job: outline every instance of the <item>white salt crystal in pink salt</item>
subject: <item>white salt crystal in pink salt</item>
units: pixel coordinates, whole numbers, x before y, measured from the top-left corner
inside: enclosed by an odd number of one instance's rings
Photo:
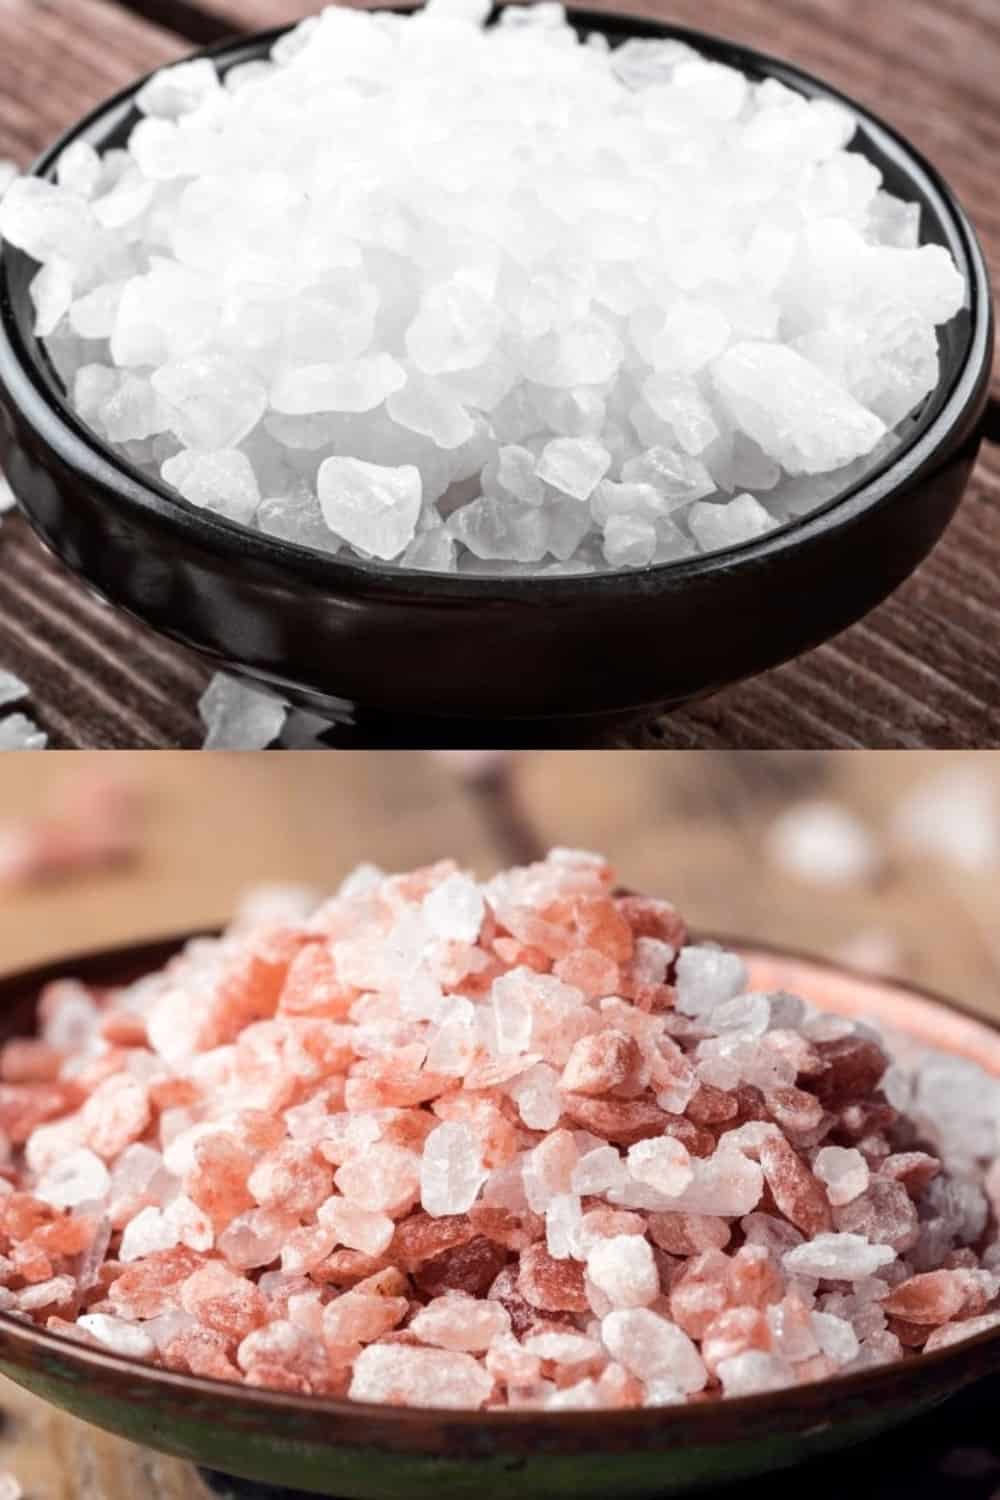
[[[739,1152],[721,1145],[710,1159],[691,1159],[692,1180],[676,1199],[677,1206],[689,1212],[735,1216],[746,1214],[755,1208],[763,1192],[764,1178],[758,1163]]]
[[[850,1202],[864,1192],[868,1186],[870,1174],[867,1162],[861,1152],[855,1149],[832,1146],[824,1147],[817,1153],[813,1166],[814,1175],[825,1184],[829,1202],[836,1206]]]
[[[432,889],[424,901],[422,909],[424,917],[430,928],[437,936],[459,942],[474,943],[482,925],[485,908],[483,897],[477,885],[465,875],[456,872]]]
[[[644,1237],[637,1235],[617,1235],[599,1241],[588,1251],[586,1264],[588,1277],[615,1307],[626,1308],[644,1307],[655,1301],[660,1292],[659,1277],[651,1247]]]
[[[538,1063],[514,1080],[509,1092],[518,1109],[522,1121],[530,1130],[551,1130],[559,1121],[562,1111],[562,1100],[558,1086],[559,1073],[547,1063]]]
[[[34,1191],[36,1197],[58,1208],[70,1208],[87,1203],[102,1201],[109,1192],[111,1179],[106,1166],[94,1152],[82,1146],[48,1170]]]
[[[147,1359],[155,1352],[156,1346],[154,1340],[142,1326],[131,1321],[105,1314],[80,1315],[77,1324],[98,1342],[116,1353],[138,1359]]]
[[[813,1327],[822,1352],[839,1365],[846,1365],[857,1356],[859,1344],[857,1335],[850,1322],[842,1318],[823,1312],[812,1312],[811,1317]]]
[[[755,1350],[751,1350],[719,1362],[716,1371],[726,1396],[741,1396],[758,1394],[783,1388],[795,1382],[794,1369],[788,1362],[777,1355]]]
[[[600,1146],[582,1155],[573,1168],[570,1180],[571,1190],[577,1194],[600,1194],[622,1186],[625,1176],[625,1166],[619,1153],[614,1147]]]
[[[888,1246],[872,1244],[863,1236],[851,1233],[821,1233],[814,1238],[786,1252],[783,1258],[784,1269],[796,1274],[819,1277],[831,1280],[854,1280],[870,1276],[896,1259],[896,1252]]]
[[[327,1227],[335,1234],[338,1243],[372,1256],[378,1257],[387,1249],[394,1233],[394,1221],[387,1214],[367,1209],[349,1199],[333,1197],[321,1205],[317,1212],[318,1222]]]
[[[478,1409],[489,1397],[493,1388],[493,1380],[480,1364],[468,1354],[435,1349],[399,1345],[377,1346],[365,1348],[354,1363],[349,1395],[355,1400],[419,1406]]]
[[[670,1379],[686,1394],[704,1389],[708,1379],[704,1364],[693,1341],[675,1324],[647,1309],[619,1309],[610,1313],[601,1322],[601,1339],[611,1355],[641,1379]]]
[[[346,1198],[375,1211],[391,1214],[403,1211],[416,1198],[421,1182],[421,1163],[416,1153],[405,1148],[381,1143],[373,1146],[362,1155],[347,1162],[339,1168],[334,1179],[339,1190]],[[467,1127],[455,1127],[467,1133],[471,1137]],[[439,1130],[452,1128],[441,1126]]]
[[[420,1199],[425,1211],[435,1217],[465,1212],[474,1203],[486,1176],[476,1138],[467,1124],[447,1120],[430,1132],[424,1145],[419,1177]]]
[[[174,1248],[181,1241],[178,1227],[169,1220],[164,1212],[153,1206],[147,1206],[128,1223],[122,1238],[119,1259],[126,1263],[142,1259],[154,1253]]]
[[[683,1192],[694,1179],[690,1155],[683,1143],[668,1136],[638,1142],[630,1148],[627,1157],[627,1169],[632,1178],[653,1188],[667,1196],[675,1196]]]

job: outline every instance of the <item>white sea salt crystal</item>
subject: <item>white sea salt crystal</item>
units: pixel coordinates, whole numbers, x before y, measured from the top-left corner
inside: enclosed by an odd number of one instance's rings
[[[21,714],[12,714],[0,719],[0,751],[45,750],[49,737],[28,716]]]
[[[164,461],[161,467],[161,477],[192,504],[245,524],[253,519],[261,499],[253,467],[244,453],[234,448],[225,448],[214,452],[196,452],[186,450]]]
[[[846,807],[826,800],[791,805],[777,818],[768,833],[767,846],[774,861],[791,874],[821,885],[851,885],[871,881],[881,865],[880,854],[875,840],[861,821]]]
[[[578,500],[587,500],[610,466],[611,458],[607,450],[591,438],[557,438],[548,443],[541,454],[536,467],[537,476],[552,487]]]
[[[895,430],[940,380],[937,331],[967,299],[963,279],[943,247],[919,244],[919,211],[884,191],[877,167],[847,147],[857,123],[848,108],[749,79],[674,42],[580,43],[559,6],[515,7],[485,32],[483,0],[438,0],[418,17],[320,15],[277,41],[269,57],[219,73],[205,57],[160,70],[137,93],[141,119],[126,144],[99,156],[83,141],[64,151],[54,183],[0,172],[0,233],[43,263],[33,289],[40,330],[84,420],[150,473],[187,451],[241,450],[253,468],[258,495],[288,503],[240,520],[307,546],[419,570],[524,576],[659,566],[739,540],[823,503],[883,459],[902,436]],[[416,497],[362,491],[356,502],[374,518],[318,513],[312,456],[417,473]],[[130,383],[75,379],[83,362],[131,373]],[[669,513],[724,494],[738,499],[669,525]],[[384,123],[406,118],[401,155]],[[609,176],[608,140],[629,141]],[[173,445],[150,450],[148,439],[167,430]],[[770,494],[767,513],[745,499]]]
[[[434,1217],[466,1212],[474,1202],[487,1175],[474,1134],[465,1123],[446,1120],[431,1131],[424,1145],[420,1171],[420,1198],[424,1210]]]
[[[8,159],[0,159],[0,200],[4,196],[11,185],[20,175],[19,169],[16,163]]]
[[[756,539],[774,528],[775,522],[767,510],[751,495],[743,494],[723,504],[699,502],[692,506],[687,517],[687,525],[703,551],[712,552]]]
[[[885,434],[885,424],[815,366],[792,349],[782,345],[748,342],[733,346],[713,364],[713,382],[732,420],[780,462],[789,474],[814,474],[838,468],[871,451]]]
[[[34,1196],[56,1208],[72,1208],[82,1204],[103,1200],[108,1195],[111,1179],[105,1164],[94,1152],[82,1146],[68,1155],[47,1171],[34,1189]]]
[[[29,696],[30,692],[29,686],[13,673],[0,668],[0,707],[20,701]]]
[[[690,1156],[683,1143],[667,1136],[639,1142],[628,1149],[627,1160],[628,1173],[635,1181],[642,1183],[669,1197],[682,1193],[691,1183],[693,1176]]]
[[[148,1206],[130,1220],[124,1232],[118,1258],[126,1263],[142,1259],[148,1255],[174,1248],[181,1241],[178,1229],[168,1220],[167,1215],[155,1206]]]
[[[365,552],[385,560],[396,558],[413,538],[421,503],[421,477],[418,469],[408,464],[397,467],[388,467],[347,457],[327,458],[319,467],[318,492],[324,518],[332,531]]]
[[[831,1280],[853,1281],[874,1275],[879,1269],[896,1260],[896,1252],[888,1246],[872,1244],[864,1236],[851,1233],[823,1233],[784,1253],[783,1262],[786,1271],[799,1275],[814,1276]]]
[[[238,750],[263,749],[278,736],[287,715],[287,704],[272,695],[261,692],[227,675],[218,673],[212,679],[199,701],[199,713],[208,731],[202,748],[210,750]]]

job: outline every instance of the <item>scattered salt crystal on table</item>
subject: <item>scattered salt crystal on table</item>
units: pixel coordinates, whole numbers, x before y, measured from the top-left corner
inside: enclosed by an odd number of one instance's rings
[[[25,714],[16,713],[0,718],[0,751],[13,751],[42,750],[46,748],[49,736]]]
[[[207,731],[203,746],[204,750],[254,750],[266,748],[278,737],[288,712],[288,705],[277,697],[257,690],[225,674],[215,674],[199,701],[199,712]]]
[[[0,1117],[8,1163],[0,1209],[8,1251],[0,1260],[0,1306],[36,1323],[171,1369],[299,1392],[430,1407],[563,1410],[655,1406],[764,1392],[910,1358],[997,1325],[1000,1253],[993,1213],[1000,1180],[1000,1090],[969,1061],[909,1045],[894,1058],[871,1025],[813,1010],[805,997],[755,992],[744,963],[719,947],[687,944],[683,921],[668,902],[615,894],[615,875],[600,857],[567,849],[481,884],[447,860],[395,878],[365,865],[329,899],[291,891],[256,900],[222,937],[194,941],[163,971],[109,992],[64,980],[41,995],[41,1039],[0,1048]]]
[[[49,182],[0,164],[0,235],[42,263],[31,289],[39,338],[48,339],[80,416],[142,468],[197,506],[317,550],[424,571],[522,575],[644,568],[748,542],[831,498],[886,458],[939,380],[938,330],[964,305],[967,288],[947,251],[919,243],[919,209],[884,190],[880,170],[851,146],[856,122],[847,107],[744,76],[671,41],[578,38],[559,5],[510,6],[488,30],[485,6],[433,0],[415,15],[355,15],[335,6],[299,25],[264,58],[219,74],[209,58],[161,69],[135,95],[140,117],[124,147],[102,157],[82,140],[65,149]]]
[[[879,871],[882,861],[876,840],[861,821],[846,807],[826,800],[792,805],[776,819],[768,834],[767,846],[772,859],[790,874],[820,885],[854,885],[871,880]]]
[[[27,684],[13,673],[0,668],[0,706],[5,706],[22,700],[30,695],[30,690]]]

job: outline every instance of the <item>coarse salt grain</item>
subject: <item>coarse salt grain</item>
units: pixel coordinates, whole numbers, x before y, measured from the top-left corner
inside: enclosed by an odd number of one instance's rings
[[[990,1207],[997,1200],[997,1084],[967,1061],[913,1046],[894,1060],[869,1024],[817,1013],[795,995],[754,993],[744,964],[722,949],[686,944],[682,919],[665,903],[615,895],[613,873],[598,856],[557,849],[544,862],[479,883],[447,861],[398,878],[365,866],[324,903],[312,894],[246,909],[224,937],[196,940],[160,974],[99,994],[69,980],[46,988],[33,1065],[22,1040],[0,1052],[0,1122],[7,1165],[0,1210],[8,1251],[0,1264],[0,1305],[18,1315],[175,1370],[309,1393],[424,1406],[595,1409],[752,1394],[908,1358],[996,1326],[1000,1259]]]
[[[140,118],[124,147],[103,157],[82,141],[63,151],[52,182],[0,169],[0,234],[41,263],[31,289],[37,325],[84,421],[190,502],[287,541],[401,568],[527,575],[644,568],[751,541],[841,492],[890,452],[939,379],[938,331],[966,301],[965,283],[946,249],[920,242],[919,209],[886,191],[878,168],[850,146],[857,123],[849,108],[707,60],[677,41],[580,39],[558,6],[511,7],[487,30],[485,7],[433,0],[416,15],[349,15],[333,6],[281,39],[267,58],[219,74],[209,58],[161,69],[136,92]]]

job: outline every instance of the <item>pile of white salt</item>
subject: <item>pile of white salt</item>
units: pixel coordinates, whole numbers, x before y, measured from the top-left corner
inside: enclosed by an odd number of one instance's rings
[[[84,420],[128,459],[196,504],[250,527],[324,551],[442,572],[533,574],[644,567],[745,542],[827,501],[882,461],[939,379],[938,329],[962,308],[966,287],[947,250],[920,242],[919,209],[886,193],[877,167],[850,146],[857,124],[849,108],[715,64],[675,41],[578,39],[559,5],[512,6],[487,30],[483,0],[434,0],[416,17],[332,8],[298,26],[263,60],[234,67],[222,79],[206,59],[160,72],[137,95],[142,116],[124,148],[99,155],[81,140],[66,149],[53,183],[27,177],[10,185],[0,206],[0,233],[42,263],[32,288],[38,328]]]

